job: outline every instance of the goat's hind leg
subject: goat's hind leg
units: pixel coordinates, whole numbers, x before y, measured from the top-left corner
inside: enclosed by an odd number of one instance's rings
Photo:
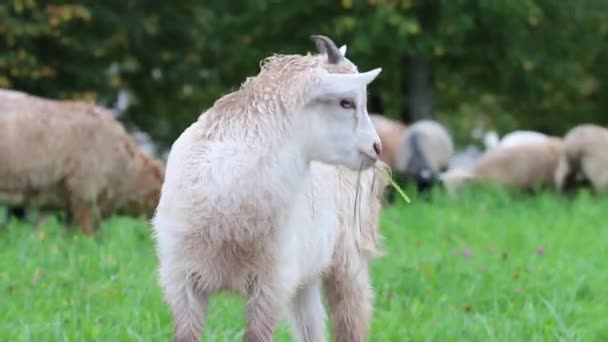
[[[295,341],[300,342],[320,342],[325,341],[325,328],[326,314],[323,306],[320,282],[315,282],[299,289],[292,300],[290,310],[290,321]]]
[[[208,308],[209,294],[203,291],[197,290],[192,279],[188,277],[184,271],[166,271],[161,268],[161,284],[162,282],[165,297],[170,306],[174,325],[173,342],[200,342],[203,331],[203,325]]]

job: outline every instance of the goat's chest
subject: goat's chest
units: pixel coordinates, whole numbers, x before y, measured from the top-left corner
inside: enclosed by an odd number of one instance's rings
[[[287,221],[284,239],[284,246],[285,260],[291,260],[293,269],[297,271],[300,282],[306,282],[315,278],[328,269],[331,264],[337,240],[339,236],[339,224],[337,207],[334,195],[331,191],[324,191],[313,196],[309,193],[303,193],[295,199],[293,207]]]

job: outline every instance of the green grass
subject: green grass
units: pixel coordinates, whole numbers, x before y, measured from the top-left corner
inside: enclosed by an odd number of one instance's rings
[[[547,193],[532,197],[490,190],[482,192],[469,192],[453,200],[436,193],[431,202],[413,198],[411,204],[400,203],[384,210],[382,228],[387,255],[373,261],[373,281],[376,291],[375,312],[369,341],[608,341],[608,200],[595,199],[585,192],[570,201]],[[142,222],[125,218],[117,218],[105,223],[99,238],[85,237],[52,221],[37,230],[23,223],[14,223],[0,229],[0,341],[169,341],[172,329],[168,308],[163,301],[156,279],[156,260],[148,226]],[[212,300],[205,341],[238,341],[242,335],[244,300],[233,296],[223,296]],[[291,341],[284,324],[276,335],[278,341]]]

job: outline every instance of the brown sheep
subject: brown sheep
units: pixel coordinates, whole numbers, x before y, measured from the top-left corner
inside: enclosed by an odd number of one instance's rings
[[[448,192],[452,192],[464,184],[472,182],[497,184],[509,188],[513,188],[521,190],[534,190],[540,187],[556,188],[554,179],[563,148],[563,140],[553,137],[548,137],[546,142],[535,142],[509,147],[492,149],[482,155],[471,170],[453,169],[441,174],[440,179]]]
[[[595,192],[599,194],[604,193],[608,190],[608,152],[605,150],[608,146],[608,129],[594,124],[582,124],[571,129],[564,137],[564,154],[559,166],[556,176],[556,182],[560,190],[564,190],[565,187],[569,185],[571,178],[581,174],[590,182]]]
[[[378,114],[370,114],[369,116],[382,142],[382,150],[379,159],[386,163],[393,171],[395,167],[395,157],[400,142],[406,130],[407,126],[399,121],[393,120]]]
[[[83,232],[91,233],[98,228],[101,220],[116,212],[131,215],[145,214],[151,216],[159,198],[163,177],[162,165],[142,152],[120,123],[115,120],[109,111],[100,107],[82,102],[49,100],[19,92],[0,89],[0,203],[11,206],[33,205],[43,209],[67,209],[69,214],[80,226]]]

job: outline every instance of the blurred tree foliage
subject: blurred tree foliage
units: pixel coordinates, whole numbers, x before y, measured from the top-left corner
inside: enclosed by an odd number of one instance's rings
[[[370,110],[408,121],[434,115],[449,125],[461,142],[481,115],[486,119],[487,128],[507,129],[526,128],[561,134],[574,124],[586,121],[608,124],[607,106],[608,72],[608,0],[382,0],[298,1],[276,0],[220,1],[83,0],[73,5],[60,1],[6,0],[0,4],[0,87],[8,87],[52,98],[86,98],[105,105],[112,105],[119,89],[126,88],[134,100],[124,119],[138,125],[165,144],[170,144],[180,132],[219,96],[238,87],[245,77],[257,73],[260,60],[272,53],[303,53],[314,49],[308,35],[320,33],[330,35],[339,45],[347,43],[349,56],[363,70],[382,65],[384,72],[370,89]]]

